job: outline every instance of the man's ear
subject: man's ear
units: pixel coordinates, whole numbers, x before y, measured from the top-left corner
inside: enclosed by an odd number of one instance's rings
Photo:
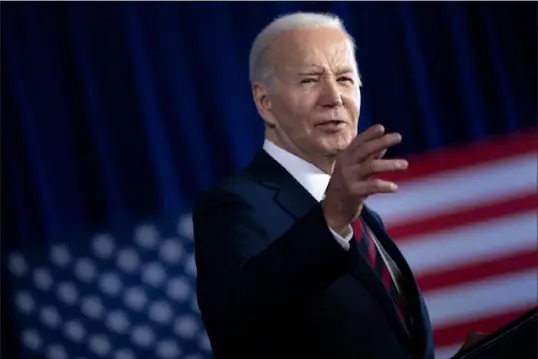
[[[259,83],[254,83],[252,87],[252,91],[255,104],[258,112],[264,121],[266,125],[272,128],[276,126],[276,122],[271,110],[272,110],[272,104],[269,96],[269,92],[265,84]]]

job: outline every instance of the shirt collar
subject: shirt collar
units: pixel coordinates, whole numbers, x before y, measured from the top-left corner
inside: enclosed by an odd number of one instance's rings
[[[282,166],[308,191],[319,203],[323,198],[330,179],[330,175],[329,175],[310,163],[276,145],[268,140],[264,140],[263,149],[275,160]]]

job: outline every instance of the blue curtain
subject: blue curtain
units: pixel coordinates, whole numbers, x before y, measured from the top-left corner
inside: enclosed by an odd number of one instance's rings
[[[295,11],[331,11],[342,17],[357,43],[359,66],[364,85],[360,130],[376,122],[402,134],[404,141],[392,154],[409,155],[501,134],[531,130],[536,127],[537,66],[536,3],[427,2],[309,2],[227,3],[223,2],[61,3],[3,3],[1,12],[2,140],[2,253],[66,242],[76,246],[85,244],[92,233],[125,228],[141,221],[171,219],[189,212],[197,195],[218,179],[244,166],[263,142],[263,127],[251,99],[247,70],[249,48],[257,32],[278,14]]]

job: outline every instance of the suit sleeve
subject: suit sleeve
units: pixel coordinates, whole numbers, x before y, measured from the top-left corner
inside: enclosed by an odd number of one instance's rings
[[[204,322],[210,338],[229,345],[245,337],[246,333],[270,327],[271,321],[277,321],[299,305],[307,298],[321,292],[349,269],[355,257],[352,250],[346,250],[335,240],[324,219],[321,206],[317,204],[287,232],[279,238],[270,242],[262,228],[255,221],[252,209],[245,201],[230,193],[212,192],[198,202],[193,215],[197,271],[198,299]]]

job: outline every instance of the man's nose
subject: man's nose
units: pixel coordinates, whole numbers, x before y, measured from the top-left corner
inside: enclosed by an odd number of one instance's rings
[[[336,81],[332,78],[327,78],[322,81],[321,103],[323,107],[328,107],[332,108],[334,107],[341,106],[342,104],[341,94]]]

